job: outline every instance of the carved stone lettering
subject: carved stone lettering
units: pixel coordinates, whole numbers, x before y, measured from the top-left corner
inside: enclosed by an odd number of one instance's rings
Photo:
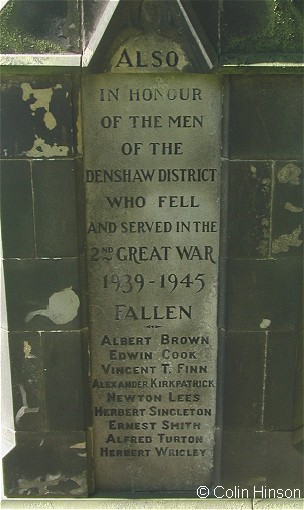
[[[91,338],[92,390],[94,422],[94,456],[97,490],[192,490],[212,483],[216,403],[217,311],[219,223],[219,175],[221,104],[221,85],[217,77],[202,75],[116,75],[87,76],[84,80],[83,98],[86,197],[87,209],[87,241]],[[124,54],[120,64],[131,59],[130,55]]]

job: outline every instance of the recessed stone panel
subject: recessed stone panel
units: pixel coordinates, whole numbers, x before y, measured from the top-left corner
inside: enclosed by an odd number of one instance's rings
[[[272,180],[272,172],[270,163],[262,163],[255,161],[249,162],[229,162],[228,206],[227,235],[228,253],[231,258],[268,258],[269,251],[270,225],[271,190]]]
[[[49,161],[41,160],[33,163],[33,184],[34,196],[35,224],[37,255],[40,257],[47,257],[78,256],[77,224],[77,216],[74,161],[69,161],[55,160]]]
[[[265,333],[239,333],[227,333],[225,352],[225,358],[224,401],[224,429],[234,429],[261,430],[262,426],[263,404],[263,386],[265,350],[266,337]]]
[[[262,159],[267,160],[296,158],[301,160],[303,153],[303,80],[301,76],[286,76],[235,76],[231,77],[230,100],[231,115],[229,125],[230,147],[229,151],[231,159]]]
[[[280,260],[228,260],[225,268],[227,276],[225,299],[226,307],[224,321],[223,316],[223,307],[221,307],[221,325],[232,331],[285,331],[299,329],[301,325],[302,301],[302,261],[298,259]]]
[[[35,253],[34,228],[32,194],[31,176],[30,163],[25,161],[1,161],[1,168],[0,172],[1,178],[1,227],[3,246],[3,254],[5,258],[14,257],[32,257]]]
[[[213,76],[132,75],[126,76],[97,75],[85,77],[83,98],[89,289],[91,328],[92,389],[94,421],[94,453],[97,490],[192,490],[202,483],[208,485],[212,483],[214,432],[216,408],[217,304],[218,241],[219,229],[219,177],[221,98],[221,86],[218,78]]]
[[[71,332],[42,332],[41,337],[43,357],[43,365],[45,372],[44,380],[46,400],[47,404],[46,409],[48,424],[50,430],[83,430],[87,427],[83,410],[85,397],[84,392],[84,386],[85,374],[82,373],[83,369],[82,364],[82,341],[81,334],[75,330]]]
[[[19,332],[9,334],[9,345],[11,366],[12,382],[12,388],[14,415],[14,423],[16,431],[40,431],[46,429],[45,412],[44,373],[42,363],[40,336],[38,332]]]

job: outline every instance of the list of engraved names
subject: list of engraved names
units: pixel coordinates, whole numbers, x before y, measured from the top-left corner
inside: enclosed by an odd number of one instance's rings
[[[97,490],[191,490],[202,483],[210,484],[213,461],[216,389],[218,258],[219,226],[219,179],[221,88],[217,77],[194,75],[98,75],[85,77],[83,104],[88,266],[91,339],[92,395],[94,420],[94,456]]]

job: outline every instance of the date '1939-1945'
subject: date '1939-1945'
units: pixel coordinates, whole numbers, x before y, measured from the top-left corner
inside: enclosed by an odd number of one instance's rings
[[[124,274],[120,275],[116,274],[106,274],[103,278],[103,287],[106,289],[112,288],[116,292],[120,291],[125,294],[130,293],[134,291],[139,292],[147,285],[156,285],[160,288],[169,288],[171,293],[176,290],[180,285],[186,288],[196,287],[196,291],[197,293],[202,291],[205,285],[204,274],[200,273],[193,276],[189,273],[182,277],[177,276],[174,272],[167,275],[163,274],[157,278],[152,280],[152,279],[145,278],[143,274],[138,273],[134,275],[128,274]]]

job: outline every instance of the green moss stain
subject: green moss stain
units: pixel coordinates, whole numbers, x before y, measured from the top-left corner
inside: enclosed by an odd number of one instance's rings
[[[60,45],[45,39],[39,39],[28,33],[18,25],[17,16],[15,6],[17,0],[8,3],[2,10],[0,14],[0,52],[4,54],[17,53],[57,53],[62,51]]]
[[[265,0],[263,16],[259,18],[259,28],[255,28],[252,34],[245,25],[242,30],[232,30],[228,22],[223,26],[223,52],[246,52],[250,53],[273,52],[303,52],[303,34],[304,24],[302,15],[298,7],[290,0]],[[250,23],[250,12],[248,12],[248,23]]]

